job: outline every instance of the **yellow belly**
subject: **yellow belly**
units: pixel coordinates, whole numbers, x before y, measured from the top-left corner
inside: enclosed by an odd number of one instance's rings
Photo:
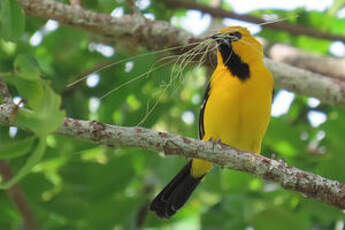
[[[211,79],[211,86],[204,113],[204,123],[205,135],[203,139],[207,141],[212,137],[214,140],[220,138],[222,143],[244,150],[260,153],[262,140],[269,124],[272,98],[273,84],[273,79],[271,75],[262,64],[251,70],[251,74],[249,79],[242,81],[238,78],[230,75],[226,68],[221,68],[217,69]],[[194,159],[192,167],[192,175],[196,177],[202,176],[212,168],[212,164],[210,162]]]

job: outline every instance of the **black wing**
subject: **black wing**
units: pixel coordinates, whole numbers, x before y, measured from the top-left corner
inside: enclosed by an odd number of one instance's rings
[[[209,97],[210,85],[209,83],[204,94],[204,98],[199,115],[199,139],[203,139],[204,135],[205,135],[204,124],[204,113],[207,101]]]

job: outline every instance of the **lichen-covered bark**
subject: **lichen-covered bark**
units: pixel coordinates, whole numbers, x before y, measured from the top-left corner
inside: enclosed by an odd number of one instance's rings
[[[302,95],[317,97],[324,102],[335,105],[345,106],[345,81],[326,76],[319,74],[314,73],[303,69],[297,68],[287,64],[282,63],[276,64],[278,63],[270,59],[266,58],[264,60],[265,64],[270,70],[274,76],[275,80],[275,88],[282,88],[290,90]]]
[[[274,43],[276,44],[270,44],[266,41],[263,41],[264,45],[265,53],[272,59],[279,62],[283,62],[294,66],[300,68],[312,71],[313,72],[339,79],[341,81],[345,81],[345,58],[337,58],[329,56],[323,55],[318,55],[310,52],[304,51],[294,47],[284,44]]]
[[[0,75],[0,96],[2,99],[0,101],[2,100],[4,104],[5,103],[10,103],[12,102],[12,98],[10,94],[7,86],[5,82],[1,77]]]
[[[2,103],[4,104],[0,104],[0,124],[5,125],[10,125],[15,123],[15,119],[14,112],[17,108],[14,104],[10,103]]]
[[[128,15],[118,18],[113,17],[109,15],[98,13],[83,9],[79,6],[68,5],[53,1],[41,0],[17,0],[23,7],[26,13],[45,18],[54,19],[64,24],[81,28],[91,32],[95,32],[96,35],[100,35],[104,37],[109,41],[118,41],[122,40],[132,44],[132,46],[137,44],[142,45],[150,49],[160,49],[170,47],[177,45],[185,45],[189,43],[193,37],[191,34],[177,28],[170,26],[167,22],[159,21],[153,21],[139,15]]]
[[[133,147],[155,151],[163,151],[167,156],[171,154],[203,159],[210,161],[227,168],[238,170],[250,173],[262,178],[279,183],[283,187],[287,189],[301,192],[311,198],[317,199],[343,209],[345,208],[345,185],[333,180],[327,179],[315,174],[309,173],[288,165],[282,161],[278,161],[248,152],[242,151],[223,144],[216,144],[212,142],[206,142],[195,139],[152,130],[139,127],[125,127],[110,125],[95,121],[83,121],[70,118],[66,118],[63,124],[56,132],[56,134],[109,146],[124,147]],[[13,116],[13,110],[16,109],[15,105],[0,105],[0,123],[8,125],[16,125]]]

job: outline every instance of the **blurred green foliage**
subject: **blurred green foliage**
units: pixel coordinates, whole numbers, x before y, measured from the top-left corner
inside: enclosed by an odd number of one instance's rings
[[[136,229],[139,225],[143,229],[234,230],[243,229],[250,230],[291,229],[340,230],[345,216],[342,211],[319,202],[305,198],[300,194],[282,189],[277,185],[241,172],[216,168],[208,175],[184,208],[169,221],[160,220],[147,210],[149,202],[158,191],[170,180],[187,160],[175,156],[163,157],[156,153],[135,149],[110,148],[50,134],[61,124],[64,115],[80,119],[93,119],[112,124],[131,126],[139,124],[146,127],[193,137],[197,137],[198,114],[204,89],[209,73],[204,67],[196,69],[187,68],[182,79],[175,79],[171,82],[171,65],[166,65],[160,59],[169,54],[149,55],[132,59],[100,72],[70,89],[66,85],[76,80],[79,74],[99,63],[120,61],[133,55],[114,45],[114,56],[111,47],[94,41],[92,35],[77,29],[26,15],[14,0],[0,1],[1,38],[0,43],[0,71],[8,83],[13,96],[25,98],[25,106],[33,111],[19,114],[19,124],[34,131],[35,136],[22,130],[10,134],[8,126],[0,126],[0,158],[9,160],[14,170],[27,176],[19,182],[23,189],[42,229],[108,229],[119,230]],[[269,157],[273,153],[290,164],[325,177],[345,182],[344,151],[345,110],[323,104],[313,107],[309,106],[305,97],[296,95],[288,113],[273,118],[263,145],[263,153]],[[299,14],[298,18],[289,18],[290,22],[315,28],[324,31],[345,34],[344,20],[337,19],[336,12],[344,5],[343,1],[335,1],[334,5],[326,12],[307,11],[302,8],[290,12],[270,9],[252,12],[257,16],[270,14],[285,17]],[[271,30],[264,28],[259,35],[272,42],[284,42],[300,48],[322,54],[327,54],[330,42]],[[0,229],[24,229],[21,217],[2,189],[0,195]],[[121,7],[126,14],[129,10],[124,1],[102,0],[82,0],[83,7],[99,12],[110,13],[114,8]],[[153,1],[143,11],[154,15],[157,20],[169,20],[173,17],[185,17],[186,10],[169,10],[159,1]],[[311,126],[307,116],[312,110],[327,114],[327,121],[318,127]],[[161,68],[116,90],[100,100],[103,95],[132,79],[162,64]],[[142,53],[147,51],[134,47]],[[224,5],[228,10],[232,5]]]

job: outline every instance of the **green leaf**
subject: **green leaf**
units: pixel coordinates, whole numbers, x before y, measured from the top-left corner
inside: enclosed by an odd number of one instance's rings
[[[15,69],[16,73],[20,75],[22,78],[30,80],[39,80],[40,78],[40,70],[39,65],[37,61],[32,55],[26,54],[19,54],[16,58],[14,64]]]
[[[34,166],[40,161],[44,154],[46,147],[46,137],[44,136],[40,138],[38,143],[34,151],[30,157],[29,157],[24,165],[16,174],[11,180],[5,182],[0,184],[0,189],[7,189],[11,187],[11,186],[15,184],[22,178],[29,173]]]
[[[285,208],[281,207],[278,208],[274,207],[270,207],[269,209],[265,210],[254,217],[251,222],[254,228],[258,230],[272,230],[276,229],[287,230],[292,229],[297,230],[301,230],[310,229],[310,224],[304,213],[291,212]],[[269,222],[269,225],[266,224]]]
[[[4,145],[0,145],[0,159],[9,159],[18,157],[22,156],[26,154],[31,150],[36,137],[31,137],[27,138],[17,141]]]
[[[61,101],[61,97],[52,90],[47,83],[44,82],[43,87],[43,95],[40,99],[38,106],[31,111],[25,110],[20,110],[16,117],[18,126],[26,128],[33,131],[36,135],[40,136],[44,136],[54,131],[61,125],[63,121],[65,116],[65,112],[60,109]]]
[[[43,95],[43,88],[41,80],[34,80],[36,81],[24,79],[17,75],[13,76],[4,78],[6,82],[15,86],[18,91],[20,96],[25,99],[28,105],[33,109],[34,109],[38,108],[40,103],[41,103]]]
[[[29,106],[33,109],[37,109],[42,101],[43,93],[43,82],[39,75],[41,75],[39,66],[37,62],[32,55],[25,54],[19,54],[16,58],[14,62],[15,74],[8,75],[2,76],[8,84],[12,84],[16,87],[18,91],[20,96],[24,98]]]
[[[16,0],[1,0],[3,1],[1,5],[1,34],[4,40],[9,41],[17,41],[24,32],[25,22],[25,16],[23,11],[21,7],[17,2]]]
[[[22,96],[27,102],[31,110],[20,110],[17,115],[17,124],[22,127],[32,131],[39,136],[44,136],[57,129],[63,121],[65,114],[60,108],[61,104],[61,97],[52,90],[48,83],[40,78],[40,69],[35,59],[29,55],[22,54],[17,56],[14,64],[16,71],[16,75],[6,76],[4,78],[7,83],[14,85],[18,91],[20,96]]]

